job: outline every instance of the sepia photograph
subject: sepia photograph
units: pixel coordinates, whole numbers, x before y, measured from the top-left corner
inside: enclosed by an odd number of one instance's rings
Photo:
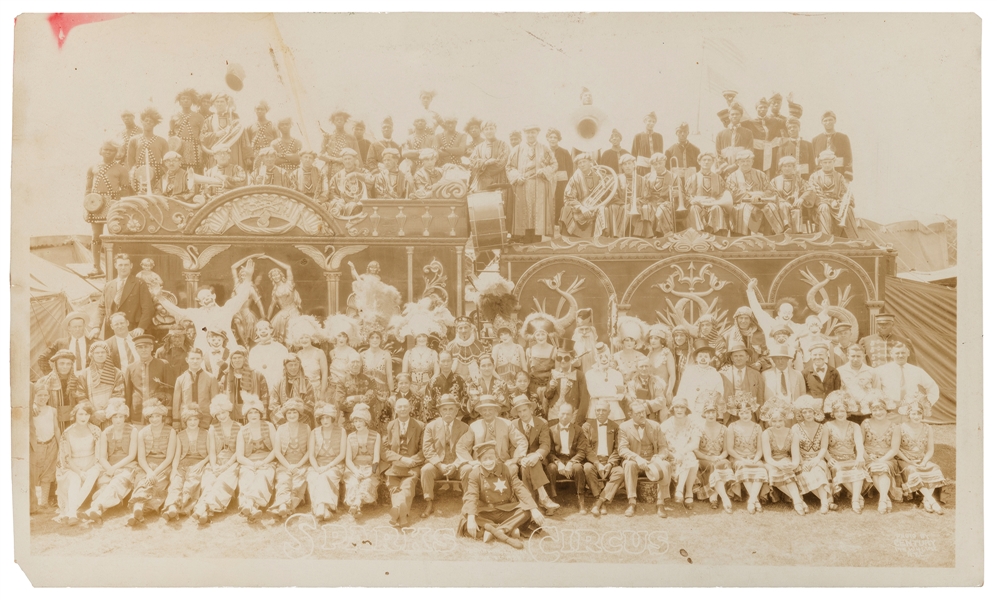
[[[843,586],[970,586],[983,582],[981,17],[968,13],[328,13],[164,14],[19,14],[14,31],[11,226],[11,443],[15,559],[34,586]]]

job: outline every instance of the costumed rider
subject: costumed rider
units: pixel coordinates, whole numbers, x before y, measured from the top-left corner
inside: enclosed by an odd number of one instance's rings
[[[531,520],[538,526],[544,526],[544,517],[522,482],[511,473],[504,463],[498,460],[494,441],[485,441],[474,446],[474,454],[478,464],[470,473],[463,499],[462,515],[457,530],[458,534],[487,542],[495,538],[517,549],[523,549],[520,528]]]

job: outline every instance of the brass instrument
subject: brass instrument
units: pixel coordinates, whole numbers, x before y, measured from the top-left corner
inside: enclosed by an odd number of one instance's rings
[[[149,149],[147,148],[145,152],[145,158],[146,158],[144,171],[145,175],[146,193],[150,194],[154,192],[152,192],[152,182],[151,161]]]
[[[600,180],[599,182],[581,202],[585,209],[592,212],[607,205],[615,196],[618,190],[619,182],[617,173],[607,166],[603,165],[595,165],[594,169]]]
[[[669,189],[670,200],[672,200],[676,213],[684,213],[688,211],[685,199],[684,184],[684,177],[680,174],[681,170],[678,163],[678,157],[672,156],[669,162],[669,169],[673,176],[673,184]],[[677,203],[674,201],[677,196]],[[674,191],[677,186],[677,192]]]
[[[574,149],[583,152],[595,152],[604,144],[600,137],[600,132],[612,129],[605,113],[600,109],[592,105],[582,105],[572,115],[570,121],[565,129],[570,135],[570,142]]]
[[[224,179],[206,176],[195,173],[193,168],[189,167],[186,174],[186,180],[188,189],[193,192],[197,192],[197,186],[212,188],[223,188],[225,183]],[[191,201],[195,204],[202,204],[206,202],[207,198],[204,193],[197,193]],[[215,193],[212,190],[212,195]]]
[[[629,215],[638,215],[639,213],[637,202],[637,194],[638,182],[637,180],[639,176],[635,169],[632,177],[633,183],[629,209],[628,212]],[[625,175],[624,180],[625,182]]]
[[[852,191],[849,189],[840,201],[836,217],[836,221],[840,227],[844,227],[847,219],[849,209],[854,201]]]
[[[363,178],[363,174],[359,171],[355,171],[346,174],[341,191],[345,199],[349,201],[355,201],[367,198],[367,190],[366,183]]]

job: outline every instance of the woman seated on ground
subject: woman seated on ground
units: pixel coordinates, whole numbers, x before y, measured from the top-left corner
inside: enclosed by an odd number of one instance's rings
[[[207,524],[212,513],[223,512],[228,507],[238,485],[239,466],[236,458],[237,442],[240,426],[230,417],[234,406],[227,394],[223,393],[212,398],[209,408],[210,414],[217,422],[210,426],[207,433],[208,449],[208,464],[202,477],[200,496],[192,514],[202,526]]]
[[[312,431],[308,441],[308,457],[311,467],[307,472],[307,486],[313,515],[320,521],[331,519],[337,509],[340,493],[340,486],[343,476],[347,437],[344,430],[338,423],[339,411],[335,404],[321,403],[315,408],[315,417],[319,425]]]
[[[762,510],[759,497],[762,488],[768,481],[768,471],[763,460],[762,430],[760,426],[752,420],[754,413],[758,408],[748,395],[737,392],[734,397],[734,404],[739,420],[728,425],[726,445],[727,451],[733,462],[736,481],[744,486],[748,493],[747,508],[750,515]]]
[[[689,403],[684,397],[676,397],[673,401],[671,406],[672,416],[661,424],[661,429],[672,456],[672,479],[676,483],[675,501],[683,503],[686,509],[691,509],[693,505],[693,490],[699,465],[699,461],[695,452],[699,447],[702,431],[696,423],[689,418]]]
[[[169,487],[165,504],[164,515],[169,522],[183,515],[191,514],[202,492],[203,473],[209,462],[208,431],[199,427],[200,415],[197,405],[186,405],[181,412],[181,421],[186,427],[177,434],[177,447],[172,466]]]
[[[284,423],[277,428],[277,442],[275,446],[275,454],[277,461],[275,491],[272,512],[280,518],[285,518],[295,511],[304,500],[306,488],[308,465],[308,448],[310,433],[309,426],[301,422],[300,418],[304,409],[304,404],[299,398],[291,398],[282,407]]]
[[[787,414],[790,409],[786,406],[776,406],[769,411],[768,416],[769,427],[763,432],[762,443],[766,467],[769,475],[769,484],[785,494],[792,499],[795,511],[802,516],[806,514],[807,508],[802,499],[796,480],[795,474],[799,467],[800,459],[798,443],[792,430],[786,426]]]
[[[816,494],[821,502],[820,514],[827,514],[829,510],[836,510],[838,506],[831,504],[830,475],[825,459],[828,447],[828,438],[827,427],[815,420],[818,415],[823,419],[823,400],[807,395],[801,395],[794,403],[797,422],[792,428],[799,449],[800,461],[797,483],[801,496],[810,493]]]
[[[101,433],[98,458],[102,471],[97,481],[97,488],[86,516],[89,520],[99,521],[105,511],[119,505],[132,492],[139,469],[136,459],[138,451],[138,428],[129,422],[130,411],[123,398],[110,398],[105,414],[111,424]]]
[[[54,521],[71,525],[79,524],[78,511],[92,490],[101,472],[101,467],[98,459],[97,450],[101,434],[100,430],[89,421],[95,410],[90,402],[84,401],[72,408],[73,423],[63,432],[60,445],[60,461],[56,472],[58,507],[58,514]]]
[[[728,428],[718,422],[719,410],[715,401],[706,401],[702,413],[705,422],[698,448],[693,451],[699,460],[698,483],[701,497],[708,496],[713,509],[718,509],[718,496],[722,501],[725,512],[732,514],[732,505],[726,490],[727,484],[735,481],[735,475],[727,458],[726,440]]]
[[[902,502],[902,485],[900,481],[900,469],[896,459],[901,439],[900,426],[888,418],[888,413],[886,399],[881,394],[870,402],[871,418],[864,420],[861,427],[867,469],[879,496],[878,512],[883,515],[892,510],[892,498]]]
[[[909,418],[900,426],[901,438],[899,450],[897,455],[902,474],[904,493],[910,495],[918,491],[922,497],[924,510],[930,513],[943,514],[943,510],[934,497],[934,490],[944,485],[946,481],[938,465],[930,461],[934,452],[933,429],[923,422],[923,418],[930,415],[930,405],[924,397],[915,396],[913,400],[900,406],[899,413]]]
[[[865,455],[861,427],[848,419],[848,408],[845,401],[846,395],[842,394],[832,399],[831,395],[837,392],[832,392],[825,401],[825,406],[829,407],[833,420],[827,424],[828,434],[828,442],[827,463],[831,472],[833,493],[838,494],[843,486],[847,487],[851,495],[853,512],[861,514],[863,506],[862,489],[864,482],[871,480],[865,466]]]
[[[381,437],[378,433],[369,429],[371,415],[367,404],[361,403],[354,407],[350,418],[356,430],[347,437],[345,483],[345,502],[349,508],[350,515],[355,519],[359,517],[362,504],[374,504],[377,500],[377,490],[379,483],[377,468],[380,458]]]
[[[146,401],[143,407],[143,416],[149,423],[139,433],[137,456],[140,471],[130,501],[131,515],[126,523],[130,526],[134,526],[145,521],[145,513],[158,511],[163,505],[168,492],[170,468],[172,464],[176,448],[177,436],[173,428],[166,425],[164,420],[168,410],[158,399],[154,398]]]
[[[270,504],[274,490],[275,468],[274,464],[276,431],[272,423],[262,420],[265,409],[259,399],[248,394],[243,394],[244,404],[242,410],[248,422],[240,429],[237,441],[236,454],[239,465],[239,512],[251,523],[258,521],[262,515],[262,511]]]

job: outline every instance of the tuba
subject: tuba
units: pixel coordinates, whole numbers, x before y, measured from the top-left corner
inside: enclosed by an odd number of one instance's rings
[[[586,197],[580,202],[584,207],[590,211],[604,207],[607,204],[614,198],[617,192],[619,184],[619,179],[617,173],[607,166],[603,165],[594,165],[594,169],[599,178],[599,182],[592,189]]]
[[[840,201],[836,217],[836,221],[840,227],[845,227],[846,221],[847,221],[848,211],[854,201],[852,192],[849,188]]]
[[[609,120],[603,111],[591,105],[584,105],[573,113],[571,120],[567,125],[566,129],[572,139],[570,140],[575,150],[583,152],[596,152],[602,144],[599,137],[601,132],[611,128]]]

